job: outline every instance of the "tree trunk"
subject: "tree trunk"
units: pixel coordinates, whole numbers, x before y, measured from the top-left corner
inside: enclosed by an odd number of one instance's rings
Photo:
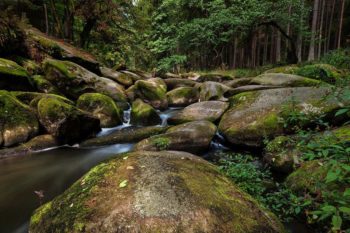
[[[277,63],[281,62],[281,33],[278,31],[277,30],[276,37],[276,51],[275,51],[276,53],[275,58],[276,56],[276,61]]]
[[[83,28],[83,30],[80,34],[80,46],[83,48],[85,48],[87,45],[88,40],[91,32],[93,28],[97,22],[97,19],[95,18],[89,18],[86,22]]]
[[[47,10],[47,6],[44,2],[44,6],[45,20],[45,31],[47,35],[49,32],[48,16]]]
[[[343,22],[344,12],[345,4],[345,0],[341,0],[341,11],[340,16],[339,31],[338,37],[337,48],[339,49],[341,46],[341,40],[342,34]]]
[[[323,32],[323,26],[324,16],[325,4],[325,0],[321,0],[322,4],[321,5],[321,12],[320,19],[319,34],[318,49],[318,53],[317,58],[320,59],[321,55],[322,48]]]
[[[327,38],[328,36],[327,47],[327,51],[329,51],[330,50],[331,36],[333,25],[334,15],[336,0],[333,0],[332,5],[332,9],[331,13],[329,27],[328,34]]]
[[[319,2],[321,0],[314,0],[313,15],[312,24],[311,33],[310,44],[308,57],[308,61],[312,61],[315,60],[315,39],[317,27],[318,14]]]

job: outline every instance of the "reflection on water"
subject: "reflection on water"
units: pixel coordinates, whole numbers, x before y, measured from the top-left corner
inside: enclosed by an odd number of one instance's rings
[[[33,192],[43,190],[44,194],[43,202],[47,202],[61,193],[92,167],[105,159],[117,156],[116,154],[126,152],[131,149],[132,144],[120,144],[91,150],[65,147],[43,152],[20,158],[0,160],[0,233],[15,232],[27,232],[27,223],[33,210],[37,208],[40,204],[39,197]]]

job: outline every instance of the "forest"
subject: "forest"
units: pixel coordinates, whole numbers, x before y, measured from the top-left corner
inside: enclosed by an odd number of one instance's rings
[[[350,233],[350,0],[0,0],[0,233],[84,232],[159,233]]]

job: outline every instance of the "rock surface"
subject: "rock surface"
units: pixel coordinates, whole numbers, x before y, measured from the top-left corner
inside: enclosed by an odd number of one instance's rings
[[[127,73],[123,73],[116,71],[113,70],[106,67],[101,67],[100,69],[103,77],[109,78],[110,79],[114,81],[119,83],[125,87],[128,87],[134,84],[132,76],[128,75]]]
[[[82,94],[87,93],[99,93],[104,94],[110,97],[115,101],[122,104],[126,104],[126,96],[124,92],[124,88],[122,86],[111,80],[106,78],[100,77],[93,73],[74,63],[66,61],[61,61],[49,59],[44,62],[45,78],[53,84],[66,96],[73,99],[78,99]]]
[[[37,135],[39,131],[39,124],[34,112],[26,105],[22,103],[8,92],[0,90],[0,147],[3,146],[7,147],[10,146],[25,142],[31,138]]]
[[[224,95],[226,93],[231,90],[231,88],[223,84],[216,82],[212,82],[208,81],[210,82],[204,82],[200,87],[200,101],[207,101],[212,100],[225,101],[227,100]]]
[[[81,95],[77,101],[77,106],[78,108],[90,113],[95,117],[100,120],[100,126],[107,128],[113,127],[119,125],[123,123],[123,110],[118,107],[114,102],[113,99],[108,96],[102,94],[96,93],[88,93]]]
[[[144,80],[140,80],[135,83],[135,91],[136,97],[137,97],[148,103],[157,109],[166,109],[168,106],[167,98],[166,97],[167,87],[165,83],[162,79],[158,78],[150,78],[152,79]]]
[[[190,105],[185,108],[169,118],[168,121],[169,124],[179,124],[187,122],[194,121],[205,120],[213,122],[217,121],[223,114],[229,106],[229,104],[225,102],[217,101],[203,101],[205,102],[201,102]]]
[[[281,233],[285,232],[282,225],[273,214],[265,210],[248,195],[241,191],[224,176],[220,173],[216,167],[193,155],[183,152],[166,151],[162,152],[149,152],[142,151],[125,154],[122,157],[100,164],[79,180],[73,186],[60,196],[36,210],[31,219],[29,233],[42,232],[165,232],[169,233],[182,232],[192,233],[198,232],[208,233],[215,232],[254,233],[258,232],[271,233]]]
[[[235,144],[258,147],[263,146],[263,139],[274,137],[280,135],[284,132],[283,117],[285,117],[293,111],[297,111],[306,115],[310,119],[303,124],[311,123],[315,119],[323,115],[331,114],[335,111],[340,108],[341,103],[333,98],[326,98],[332,91],[328,88],[297,87],[299,88],[286,88],[258,91],[241,93],[230,98],[231,107],[223,116],[219,125],[219,130],[231,144]]]
[[[192,152],[194,153],[206,151],[209,147],[212,140],[216,132],[216,126],[212,123],[208,121],[192,121],[194,122],[185,123],[171,128],[166,131],[166,133],[154,136],[143,140],[135,145],[134,150],[158,151],[163,150],[174,150]]]
[[[59,142],[72,144],[81,141],[81,140],[90,136],[94,136],[98,132],[100,131],[100,121],[87,113],[79,109],[56,98],[48,97],[44,97],[39,100],[37,108],[38,114],[39,119],[41,123],[47,131],[49,133],[55,137]]]
[[[140,99],[136,99],[132,104],[132,106],[130,116],[130,122],[132,125],[139,126],[145,126],[156,125],[161,124],[162,121],[156,110],[150,105],[145,103]]]
[[[149,126],[147,127],[129,127],[118,130],[110,134],[89,139],[83,142],[78,146],[83,147],[95,147],[100,146],[117,144],[126,143],[134,143],[149,137],[159,134],[163,133],[170,127]]]
[[[169,106],[176,107],[180,107],[187,106],[190,104],[197,102],[199,99],[199,93],[198,88],[192,87],[179,87],[167,93],[167,97]]]
[[[267,74],[263,74],[251,79],[250,84],[261,85],[267,85],[285,87],[301,87],[318,86],[322,84],[323,83],[319,81],[314,79],[307,78],[300,76],[291,74],[275,73],[269,73]]]
[[[33,88],[29,80],[29,76],[26,70],[22,67],[16,63],[12,61],[6,59],[0,58],[0,90],[17,91],[28,91],[33,90]]]

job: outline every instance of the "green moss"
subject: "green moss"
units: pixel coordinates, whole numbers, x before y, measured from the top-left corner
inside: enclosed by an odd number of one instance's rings
[[[55,69],[62,73],[65,77],[73,79],[76,78],[76,77],[73,72],[70,72],[69,69],[72,69],[72,63],[67,61],[63,61],[51,59],[46,59],[44,62],[44,69],[46,74],[51,74],[49,73],[53,70],[51,69]]]
[[[35,75],[31,77],[32,82],[36,88],[40,91],[41,91],[45,93],[60,94],[59,90],[49,81],[44,78],[43,76],[39,75]]]
[[[252,91],[250,92],[245,92],[235,95],[234,96],[229,98],[230,107],[232,107],[238,110],[247,105],[254,102],[255,100],[258,96],[259,95],[258,92]]]
[[[157,135],[152,141],[153,145],[157,147],[157,149],[162,150],[166,150],[169,146],[171,142],[171,140],[169,138],[162,136],[157,137]]]
[[[140,125],[144,126],[151,125],[156,125],[161,123],[161,119],[155,109],[150,105],[145,103],[142,100],[138,99],[137,100],[133,102],[131,112],[130,118],[131,124],[136,125]]]
[[[52,202],[49,202],[45,204],[38,208],[32,216],[30,220],[30,224],[32,225],[36,225],[36,224],[40,223],[41,220],[43,216],[47,214],[50,210],[51,212]]]
[[[294,141],[290,138],[292,137],[284,136],[278,136],[268,143],[266,147],[266,151],[269,153],[275,153],[282,152],[288,144],[292,143]]]
[[[288,66],[284,66],[276,67],[272,69],[265,71],[265,73],[278,73],[291,74],[295,74],[299,69],[300,68],[294,65],[290,65]]]
[[[0,58],[0,73],[3,77],[3,75],[10,76],[16,76],[28,78],[28,74],[27,72],[24,68],[20,66],[16,63],[12,61],[6,59]]]
[[[344,142],[349,142],[350,140],[350,126],[348,125],[346,125],[332,131],[332,134],[341,141]]]
[[[335,83],[340,77],[341,79],[341,72],[334,67],[330,65],[326,64],[315,64],[311,65],[307,65],[303,67],[302,67],[295,73],[302,76],[319,80],[330,83]]]

